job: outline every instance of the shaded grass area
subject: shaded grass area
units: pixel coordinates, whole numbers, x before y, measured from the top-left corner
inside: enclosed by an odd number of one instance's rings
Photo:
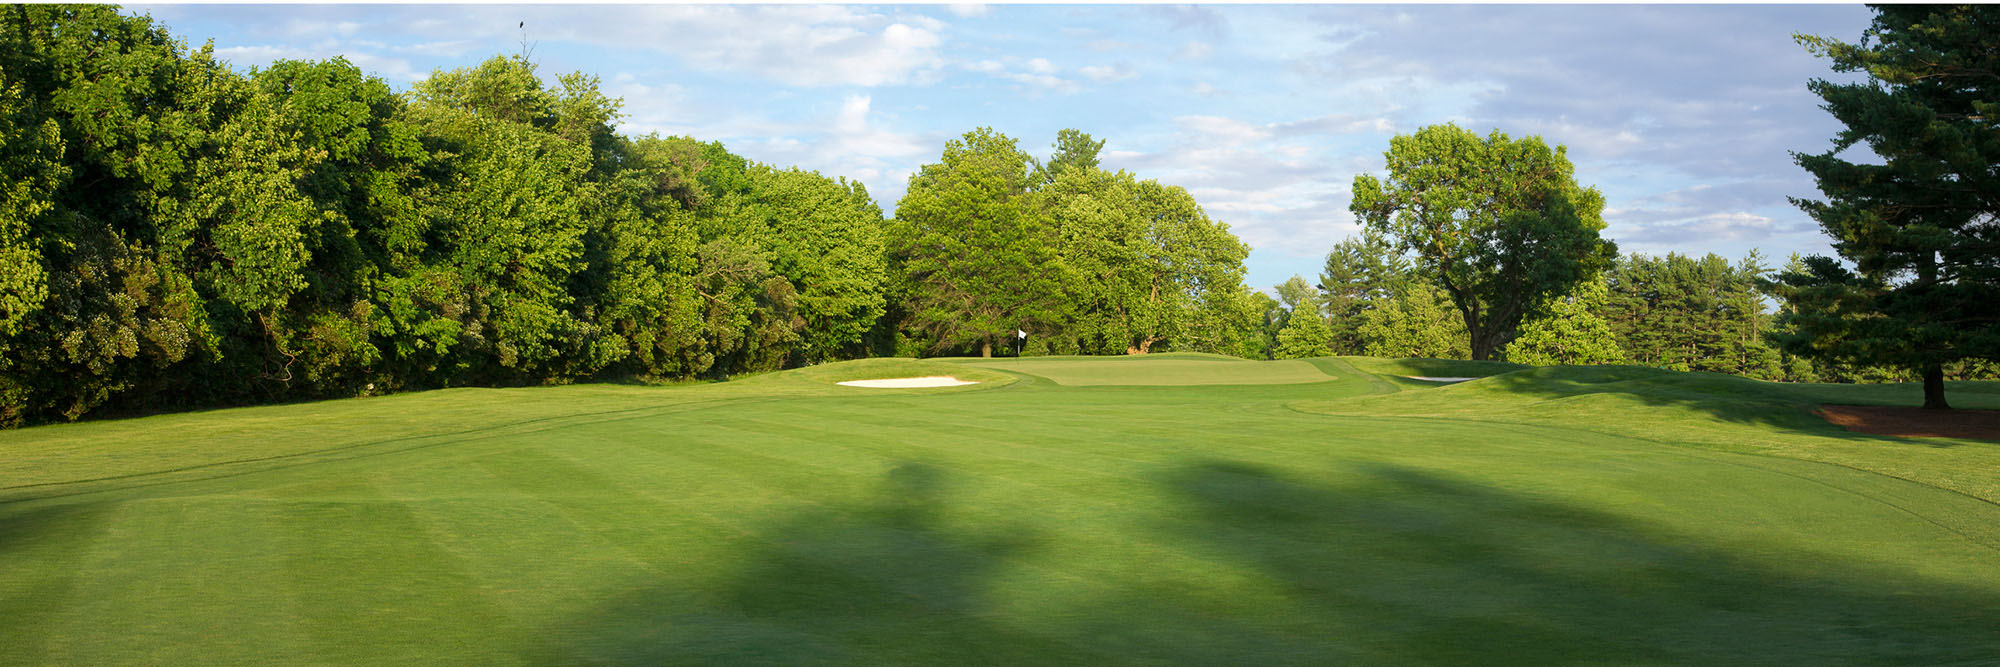
[[[828,382],[905,366],[823,367],[695,387],[565,387],[452,395],[439,404],[373,399],[290,407],[306,432],[289,434],[284,414],[212,412],[147,432],[141,419],[0,434],[4,451],[75,448],[82,460],[1,472],[0,663],[843,664],[928,663],[1410,663],[1951,664],[2000,656],[1990,612],[2000,606],[2000,507],[1939,486],[1805,459],[1830,451],[1885,466],[1994,465],[1993,447],[1901,445],[1963,458],[1916,460],[1878,440],[1818,435],[1779,423],[1704,415],[1746,394],[1700,399],[1700,383],[1646,390],[1643,376],[1547,377],[1550,387],[1491,388],[1521,372],[1449,387],[1404,390],[1342,358],[1301,361],[1327,379],[1307,384],[1061,386],[1025,363],[989,372],[1013,381],[976,390],[847,391]],[[1599,419],[1628,420],[1675,408],[1714,444],[1620,435],[1559,410],[1520,415],[1533,402],[1659,391],[1659,398],[1597,405]],[[156,465],[218,449],[300,448],[312,437],[415,445],[373,445],[161,474]],[[73,484],[87,469],[129,476]],[[1768,439],[1763,446],[1728,446],[1730,434]]]
[[[1365,372],[1407,380],[1406,376],[1441,377],[1486,377],[1531,368],[1525,365],[1499,361],[1478,361],[1418,358],[1389,359],[1369,357],[1339,357],[1343,361]],[[1425,384],[1416,386],[1431,386]]]
[[[1652,440],[1667,445],[1704,447],[1798,458],[1847,466],[1919,481],[2000,503],[2000,445],[1982,441],[1938,438],[1895,438],[1846,431],[1811,412],[1822,403],[1913,406],[1922,404],[1921,387],[1915,384],[1843,385],[1773,383],[1714,373],[1689,373],[1630,366],[1557,366],[1526,369],[1433,389],[1348,401],[1305,400],[1292,405],[1302,411],[1326,414],[1387,415],[1556,426]],[[2000,383],[1953,382],[1954,400],[1963,407],[2000,408]]]

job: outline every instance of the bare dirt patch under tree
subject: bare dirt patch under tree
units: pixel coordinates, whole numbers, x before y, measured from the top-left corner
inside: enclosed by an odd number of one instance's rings
[[[1831,422],[1852,431],[1903,437],[1938,437],[1978,439],[2000,441],[2000,410],[1972,410],[1968,409],[1932,410],[1915,407],[1878,406],[1824,405],[1814,412]]]

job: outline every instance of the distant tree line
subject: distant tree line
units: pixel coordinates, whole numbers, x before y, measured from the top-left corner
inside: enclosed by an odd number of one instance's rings
[[[861,183],[750,162],[712,141],[615,133],[621,105],[581,72],[546,83],[524,57],[495,57],[472,67],[438,71],[401,94],[344,60],[281,62],[240,74],[215,59],[211,46],[190,50],[153,21],[106,6],[13,5],[0,9],[0,364],[0,426],[67,419],[108,411],[256,403],[453,386],[537,384],[591,378],[719,377],[875,354],[982,351],[1019,325],[1035,332],[1032,350],[1089,353],[1186,349],[1236,351],[1254,329],[1240,262],[1248,250],[1179,189],[1096,168],[1097,141],[1066,131],[1057,156],[1041,165],[989,130],[974,131],[912,180],[903,218],[888,222]]]
[[[1920,380],[1918,372],[1897,365],[1845,363],[1786,352],[1781,342],[1794,334],[1797,310],[1774,296],[1776,276],[1803,270],[1804,261],[1795,255],[1783,267],[1769,267],[1755,250],[1737,262],[1712,254],[1699,258],[1673,253],[1663,256],[1632,254],[1618,257],[1599,275],[1581,283],[1521,325],[1496,358],[1533,365],[1574,364],[1632,364],[1673,370],[1727,373],[1768,380],[1796,382],[1900,382]],[[1264,335],[1276,358],[1346,355],[1471,359],[1465,327],[1445,296],[1373,235],[1362,234],[1335,245],[1316,284],[1297,276],[1273,288],[1281,297],[1263,302]],[[1944,366],[1949,379],[2000,379],[2000,366],[1980,360],[1961,360]]]

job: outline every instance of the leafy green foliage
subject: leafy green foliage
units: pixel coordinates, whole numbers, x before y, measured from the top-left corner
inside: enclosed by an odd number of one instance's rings
[[[59,126],[54,120],[40,117],[23,96],[22,86],[0,69],[0,126],[0,337],[19,334],[22,322],[40,309],[48,294],[47,277],[33,231],[48,224],[40,220],[55,208],[55,193],[66,182],[69,170],[63,159],[63,144]]]
[[[1065,296],[1062,313],[1052,332],[1066,351],[1088,354],[1146,354],[1160,348],[1201,351],[1229,349],[1248,328],[1249,313],[1242,299],[1242,262],[1248,251],[1222,224],[1209,219],[1185,189],[1137,179],[1126,172],[1108,173],[1085,165],[1063,169],[1051,184],[1035,193],[1040,209],[1060,239],[1059,253]]]
[[[1396,358],[1405,357],[1449,359],[1464,359],[1469,357],[1464,321],[1452,311],[1452,304],[1444,291],[1425,282],[1413,280],[1401,283],[1389,298],[1377,301],[1361,315],[1358,332],[1365,355]]]
[[[1496,130],[1484,139],[1454,125],[1433,125],[1393,138],[1388,152],[1386,181],[1367,174],[1356,176],[1351,209],[1368,228],[1393,240],[1400,250],[1414,252],[1418,272],[1443,289],[1462,316],[1473,359],[1487,360],[1515,334],[1515,329],[1536,308],[1598,273],[1616,254],[1614,245],[1599,238],[1603,197],[1595,189],[1578,187],[1563,147],[1550,148],[1537,136],[1514,141]]]
[[[758,167],[750,173],[756,195],[746,205],[748,220],[739,223],[740,228],[761,228],[769,240],[773,271],[789,280],[798,297],[798,312],[803,321],[800,344],[800,357],[808,363],[861,355],[863,339],[885,310],[884,283],[886,279],[882,215],[860,183],[826,178],[815,172]]]
[[[1536,366],[1559,365],[1594,365],[1623,363],[1625,356],[1610,325],[1597,314],[1607,297],[1604,282],[1592,281],[1580,285],[1575,291],[1540,309],[1543,315],[1524,324],[1518,337],[1504,349],[1507,361]]]
[[[1102,140],[1095,140],[1088,134],[1073,128],[1059,130],[1054,147],[1057,151],[1045,165],[1030,157],[1033,170],[1031,180],[1039,188],[1061,177],[1064,172],[1074,169],[1096,171],[1100,163],[1098,155],[1106,142]]]
[[[1294,309],[1286,324],[1277,335],[1278,344],[1273,354],[1275,359],[1296,359],[1328,356],[1333,353],[1331,346],[1335,334],[1323,316],[1311,310],[1302,311]]]
[[[975,347],[987,356],[1002,334],[1054,321],[1060,290],[1054,230],[1042,222],[1027,193],[1029,156],[1017,148],[1015,141],[988,128],[979,128],[947,143],[939,163],[924,165],[910,180],[908,192],[899,203],[889,246],[903,280],[907,282],[911,325],[927,333],[938,347]]]

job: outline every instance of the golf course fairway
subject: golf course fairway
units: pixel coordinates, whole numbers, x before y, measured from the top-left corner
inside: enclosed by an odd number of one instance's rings
[[[512,389],[460,389],[40,427],[0,435],[0,664],[963,664],[1135,663],[1328,664],[1976,664],[2000,659],[2000,443],[1906,438],[1849,433],[1810,414],[1818,403],[1916,405],[1916,386],[1785,385],[1630,367],[1558,367],[1357,358],[1254,362],[1206,354],[1110,358],[863,360],[690,386],[602,384]],[[836,381],[932,376],[978,382],[949,388],[884,389],[835,386]],[[1952,383],[1955,406],[2000,408],[2000,383]],[[1481,377],[1446,386],[1402,376]]]

